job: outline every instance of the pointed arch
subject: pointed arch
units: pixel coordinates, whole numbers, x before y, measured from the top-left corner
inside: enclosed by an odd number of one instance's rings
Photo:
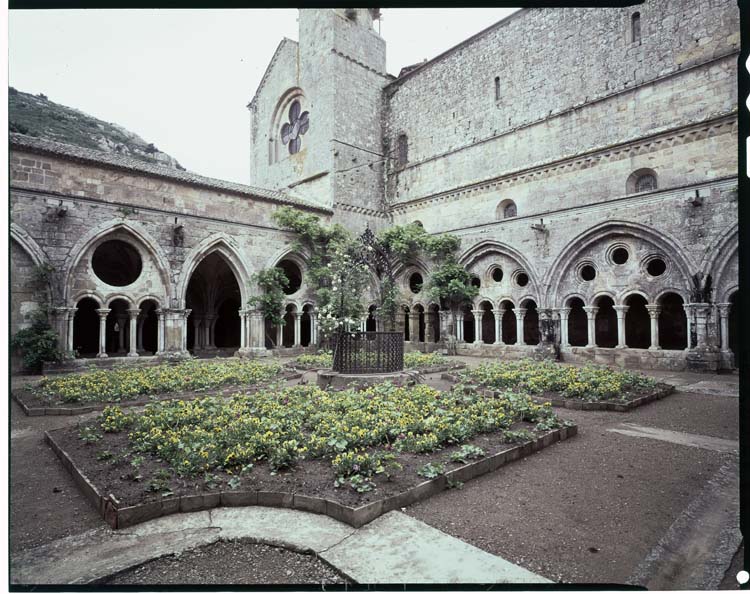
[[[495,240],[484,240],[467,249],[459,258],[459,263],[468,269],[483,257],[489,254],[498,253],[509,257],[517,261],[524,269],[533,285],[538,288],[539,286],[539,277],[531,263],[517,250],[506,244]]]
[[[50,263],[46,254],[30,234],[21,227],[15,223],[11,223],[10,228],[10,233],[11,239],[15,240],[27,253],[29,255],[36,266],[39,266]]]
[[[658,231],[648,226],[638,223],[619,220],[614,220],[598,224],[581,233],[570,241],[557,257],[545,276],[544,285],[547,289],[547,303],[554,303],[561,283],[563,279],[563,272],[574,263],[577,254],[583,251],[596,242],[613,235],[630,235],[648,241],[664,252],[674,263],[687,289],[692,270],[696,268],[695,264],[678,241],[663,231]]]
[[[122,221],[114,224],[108,222],[95,227],[81,237],[71,250],[65,267],[64,282],[64,298],[68,299],[75,270],[83,256],[92,245],[108,235],[118,232],[124,232],[132,236],[136,242],[141,244],[154,259],[157,268],[163,284],[167,301],[171,295],[170,268],[166,255],[158,244],[142,226],[137,223],[129,221]]]
[[[707,251],[702,261],[700,270],[704,278],[711,273],[713,287],[715,288],[714,301],[724,302],[728,299],[737,283],[737,278],[727,278],[727,268],[732,269],[730,265],[738,253],[739,245],[738,225],[735,224],[722,234]]]
[[[219,254],[225,261],[234,275],[240,290],[241,303],[245,304],[249,298],[248,291],[250,280],[250,275],[241,257],[234,241],[226,234],[222,232],[210,236],[202,241],[190,251],[185,260],[176,285],[175,296],[179,301],[180,307],[184,307],[188,284],[193,273],[203,259],[213,253]]]

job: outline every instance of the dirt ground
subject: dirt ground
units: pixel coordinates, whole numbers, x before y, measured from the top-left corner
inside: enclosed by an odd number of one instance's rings
[[[625,584],[635,569],[730,454],[649,439],[632,437],[608,431],[624,422],[657,428],[734,440],[739,437],[737,397],[680,391],[670,396],[627,413],[560,410],[561,415],[578,423],[579,435],[529,457],[408,508],[407,513],[443,531],[548,578],[563,582]],[[26,417],[17,404],[11,402],[10,501],[10,554],[105,525],[91,505],[85,499],[43,439],[44,430],[76,424],[82,417]],[[158,583],[253,583],[310,583],[339,579],[329,568],[314,565],[309,557],[266,550],[255,545],[227,543],[175,558],[163,558],[112,579],[112,583],[145,583],[158,577]],[[226,558],[249,559],[255,574],[216,573],[216,566],[223,565]],[[738,552],[720,587],[737,588],[734,576],[742,568],[743,550]],[[736,378],[706,375],[693,377],[685,374],[686,381],[718,380],[736,384]],[[440,376],[427,376],[427,383],[443,388]],[[482,360],[461,357],[472,366]],[[305,374],[305,381],[314,381],[314,374]],[[195,575],[195,582],[180,581]]]

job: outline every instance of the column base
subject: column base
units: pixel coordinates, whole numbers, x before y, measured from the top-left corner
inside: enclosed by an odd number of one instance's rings
[[[698,371],[715,372],[718,370],[721,357],[719,352],[706,349],[693,348],[695,349],[689,349],[686,355],[687,368],[691,371]]]
[[[127,357],[131,358],[135,358],[139,357],[139,354],[136,352],[132,353],[128,353],[127,356]]]
[[[496,341],[492,344],[496,345],[503,346],[506,344],[504,342],[500,341]]]
[[[647,349],[651,351],[656,351],[661,350],[663,349],[659,346],[651,346]]]
[[[182,360],[191,359],[192,357],[191,353],[187,350],[182,351],[164,351],[158,352],[156,356],[164,360]]]
[[[617,345],[613,348],[618,349],[623,349],[628,348],[627,345]]]
[[[110,356],[106,353],[99,353],[95,356],[98,358],[106,358]]]

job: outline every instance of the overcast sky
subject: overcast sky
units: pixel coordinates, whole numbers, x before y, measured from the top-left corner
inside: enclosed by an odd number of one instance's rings
[[[122,125],[178,159],[188,169],[208,176],[245,183],[249,182],[249,113],[246,108],[281,37],[297,38],[297,10],[36,10],[9,12],[9,84],[19,90],[36,94],[42,92],[52,101],[82,110],[100,119]],[[390,9],[382,9],[381,34],[387,42],[387,72],[397,75],[401,67],[433,57],[516,10],[512,9]]]

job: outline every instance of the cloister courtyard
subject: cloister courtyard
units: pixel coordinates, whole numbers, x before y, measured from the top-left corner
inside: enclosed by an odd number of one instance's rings
[[[255,584],[478,583],[583,583],[639,585],[655,589],[735,589],[743,555],[738,527],[738,376],[650,370],[646,372],[523,360],[407,353],[404,366],[420,370],[413,384],[338,391],[316,387],[317,370],[331,365],[330,353],[320,352],[262,359],[214,358],[151,366],[135,365],[46,376],[15,376],[11,414],[11,581],[26,584]]]

